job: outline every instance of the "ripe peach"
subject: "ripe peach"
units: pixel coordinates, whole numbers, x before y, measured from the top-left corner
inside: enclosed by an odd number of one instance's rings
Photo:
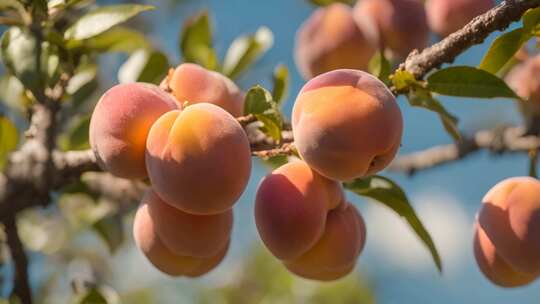
[[[301,90],[294,105],[292,117],[292,127],[296,146],[303,159],[315,170],[322,175],[335,180],[345,181],[375,173],[385,168],[394,157],[400,145],[403,126],[401,113],[394,97],[388,88],[376,78],[362,71],[344,69],[330,72],[320,75],[309,81]]]
[[[196,64],[190,63],[185,63],[180,65],[169,73],[168,80],[168,85],[173,94],[180,103],[186,102],[189,104],[194,104],[202,102],[211,103],[221,107],[235,117],[243,116],[244,100],[244,95],[234,82],[225,76],[217,72],[208,70]]]
[[[210,257],[216,255],[228,243],[232,229],[233,221],[233,215],[232,210],[228,210],[223,213],[211,215],[195,215],[186,213],[175,208],[164,202],[150,189],[145,194],[141,202],[148,205],[147,209],[154,223],[154,227],[162,242],[174,253],[179,255],[197,257]]]
[[[244,131],[238,122],[228,113],[216,105],[204,103],[187,106],[183,111],[172,111],[165,114],[156,121],[149,132],[147,143],[146,163],[148,174],[154,190],[165,202],[187,213],[204,215],[221,213],[231,208],[244,190],[249,179],[251,168],[251,158],[249,141]]]
[[[379,36],[381,41],[381,45],[388,49],[392,52],[392,56],[398,59],[403,59],[414,49],[422,50],[427,44],[429,36],[429,31],[426,14],[422,0],[359,0],[353,10],[354,17],[358,24],[364,27],[366,23],[372,22],[379,32]]]
[[[523,273],[540,274],[540,181],[529,177],[508,178],[494,186],[484,197],[482,207],[478,215],[479,224],[492,242],[500,256],[515,270]]]
[[[443,37],[447,36],[463,27],[475,17],[486,12],[494,6],[494,0],[426,0],[426,9],[429,27],[430,27],[432,31]]]
[[[294,273],[306,278],[318,280],[333,280],[345,276],[354,268],[356,261],[364,246],[366,237],[366,230],[364,222],[362,218],[354,206],[348,203],[346,203],[336,209],[331,210],[328,214],[324,233],[315,245],[300,257],[290,260],[284,262],[287,268]]]
[[[377,48],[376,29],[368,25],[361,28],[354,21],[351,9],[343,3],[335,3],[323,8],[317,9],[305,22],[296,33],[295,50],[295,61],[300,72],[305,79],[309,79],[320,74],[336,69],[342,68],[367,69],[369,61],[375,53]]]
[[[475,229],[474,242],[474,252],[475,258],[482,273],[493,283],[502,287],[516,287],[525,285],[535,280],[537,275],[522,273],[515,270],[499,255],[496,249],[482,228],[477,225]]]
[[[138,247],[152,264],[161,271],[172,276],[179,276],[198,277],[208,272],[214,268],[222,261],[228,250],[228,243],[213,256],[206,258],[200,258],[178,255],[174,253],[165,246],[155,231],[155,222],[150,215],[147,204],[142,204],[137,211],[135,217],[133,227],[133,233],[135,241]]]
[[[127,178],[146,178],[144,151],[148,132],[153,123],[164,113],[178,108],[174,99],[156,86],[142,83],[117,84],[107,91],[98,102],[92,114],[89,130],[89,136],[90,144],[100,164],[104,169],[117,176]]]
[[[297,258],[314,246],[323,234],[327,215],[327,210],[335,208],[343,202],[344,195],[338,183],[327,179],[314,172],[304,161],[293,161],[275,170],[261,181],[256,195],[255,214],[256,224],[261,238],[268,249],[278,258],[284,260]]]

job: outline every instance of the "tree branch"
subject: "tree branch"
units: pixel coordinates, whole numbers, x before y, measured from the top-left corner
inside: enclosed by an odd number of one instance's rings
[[[473,153],[483,149],[499,154],[506,153],[523,152],[527,152],[531,150],[536,150],[540,148],[540,138],[533,135],[526,135],[526,130],[522,127],[509,127],[502,129],[483,130],[478,132],[471,137],[465,139],[459,143],[433,147],[426,150],[399,157],[389,167],[390,171],[404,172],[411,175],[418,171],[433,168],[455,161],[459,160]]]
[[[429,72],[434,69],[438,68],[445,63],[452,63],[456,57],[473,45],[482,43],[492,32],[504,30],[512,23],[519,20],[524,13],[529,9],[540,6],[540,0],[506,0],[496,7],[482,15],[478,16],[463,28],[430,47],[426,48],[422,52],[414,51],[409,55],[405,62],[400,65],[400,69],[406,70],[412,73],[417,79],[421,79]]]
[[[28,304],[32,303],[32,297],[29,280],[28,271],[28,259],[25,252],[17,231],[15,219],[12,217],[4,222],[7,238],[7,242],[15,268],[14,279],[14,284],[12,292],[12,296],[15,296],[19,298],[22,304]]]

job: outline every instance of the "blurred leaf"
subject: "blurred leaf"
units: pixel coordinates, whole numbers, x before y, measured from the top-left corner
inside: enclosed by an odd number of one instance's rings
[[[278,106],[282,105],[283,101],[287,97],[290,78],[289,77],[289,73],[286,65],[280,64],[275,69],[273,75],[273,84],[272,95],[273,99],[278,105]]]
[[[439,271],[442,272],[442,266],[439,254],[433,241],[430,235],[416,214],[405,193],[399,186],[390,179],[380,176],[376,175],[364,178],[358,179],[351,182],[344,183],[345,188],[361,196],[368,197],[373,199],[389,207],[399,215],[405,218],[413,230],[428,248]]]
[[[212,32],[208,12],[206,10],[191,18],[185,23],[181,32],[180,45],[184,61],[198,64],[210,70],[218,70],[219,62],[215,51],[212,46]]]
[[[522,28],[519,28],[501,35],[495,39],[479,65],[479,69],[484,70],[493,74],[497,73],[514,55],[530,37]]]
[[[108,302],[105,297],[98,289],[94,288],[92,288],[82,297],[80,301],[78,301],[78,304],[108,304]]]
[[[22,115],[28,102],[24,93],[24,88],[20,81],[15,77],[8,74],[3,74],[5,75],[0,76],[0,98],[3,103],[11,110],[15,111],[18,115]]]
[[[90,148],[89,139],[89,133],[90,115],[88,114],[84,116],[77,119],[75,124],[62,136],[62,148],[67,151],[68,150],[84,150]]]
[[[260,27],[255,34],[238,37],[232,42],[226,54],[223,66],[223,73],[231,78],[236,78],[269,49],[273,44],[273,33],[266,27]]]
[[[110,253],[115,253],[117,249],[121,246],[124,240],[124,233],[123,224],[121,216],[114,214],[101,219],[93,225],[93,228],[101,238],[105,241],[108,246]]]
[[[91,38],[108,30],[114,26],[124,22],[140,13],[154,8],[154,6],[133,4],[121,4],[117,5],[103,6],[92,11],[83,16],[79,19],[67,29],[64,36],[66,40],[73,40],[71,39],[79,40]]]
[[[411,86],[415,86],[418,83],[414,76],[409,72],[404,70],[397,70],[394,74],[389,77],[397,91],[405,90],[411,87]]]
[[[461,141],[461,136],[459,130],[457,126],[458,118],[449,113],[439,101],[435,99],[429,91],[421,89],[416,89],[409,92],[408,99],[411,106],[424,108],[437,113],[444,127],[450,136],[451,135],[455,141]]]
[[[168,72],[169,65],[168,60],[165,54],[159,51],[140,50],[133,53],[125,63],[120,67],[118,75],[120,83],[139,82],[155,83],[155,84],[159,83]]]
[[[289,162],[288,157],[289,156],[284,155],[281,155],[272,157],[265,159],[263,160],[265,164],[266,164],[273,170],[278,168],[288,163]]]
[[[260,129],[267,135],[278,141],[281,139],[281,133],[283,121],[277,103],[272,99],[272,95],[267,90],[258,85],[251,88],[247,93],[245,98],[244,115],[252,114],[255,115],[258,120],[265,125]]]
[[[18,217],[17,226],[21,240],[28,249],[48,254],[53,254],[62,248],[67,238],[67,231],[65,222],[61,216],[57,213],[45,214],[36,210],[27,210]]]
[[[18,132],[16,126],[6,117],[0,116],[0,169],[3,169],[7,160],[8,154],[16,148],[18,143]]]
[[[369,73],[380,79],[382,82],[388,85],[389,83],[389,77],[391,70],[391,66],[389,61],[385,57],[382,50],[376,53],[370,60],[368,66]]]
[[[72,109],[76,110],[94,93],[98,86],[97,71],[97,66],[92,64],[87,64],[79,67],[76,72],[70,80],[66,89],[67,93],[72,96]]]
[[[62,214],[74,228],[79,229],[86,228],[93,225],[97,222],[113,213],[115,209],[109,202],[103,200],[95,201],[90,194],[79,192],[73,193],[65,192],[59,197],[58,202],[59,207]],[[83,192],[86,189],[82,188]],[[71,189],[74,191],[77,189]]]
[[[530,9],[522,16],[523,26],[525,31],[528,32],[534,32],[537,28],[540,23],[540,7],[536,7],[538,8]]]
[[[141,32],[124,27],[115,27],[111,29],[85,40],[69,40],[66,46],[71,49],[82,47],[97,52],[120,52],[131,53],[140,49],[147,49],[151,48],[151,44]]]
[[[350,5],[354,5],[356,1],[357,0],[307,0],[311,3],[318,6],[326,6],[335,3],[344,3]]]
[[[456,66],[438,70],[427,77],[428,85],[428,89],[434,92],[445,95],[464,97],[489,98],[501,97],[518,98],[503,80],[488,72],[473,67],[463,66]]]

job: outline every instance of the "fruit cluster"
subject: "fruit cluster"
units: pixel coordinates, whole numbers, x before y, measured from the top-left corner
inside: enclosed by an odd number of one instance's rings
[[[297,32],[295,49],[295,60],[299,70],[305,79],[309,79],[320,74],[336,69],[346,68],[367,70],[369,62],[378,49],[385,50],[391,59],[403,60],[414,49],[422,50],[428,43],[430,30],[443,37],[455,32],[474,18],[490,9],[494,4],[494,0],[429,0],[425,1],[419,0],[358,0],[356,4],[352,9],[343,3],[335,3],[316,10],[305,22]]]

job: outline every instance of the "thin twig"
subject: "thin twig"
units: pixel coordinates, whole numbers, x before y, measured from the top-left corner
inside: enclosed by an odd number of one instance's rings
[[[17,231],[16,222],[14,217],[12,217],[5,221],[4,221],[7,238],[7,242],[15,268],[14,277],[14,284],[12,292],[12,296],[16,296],[20,300],[22,304],[32,304],[32,297],[28,272],[28,259],[25,252]]]

